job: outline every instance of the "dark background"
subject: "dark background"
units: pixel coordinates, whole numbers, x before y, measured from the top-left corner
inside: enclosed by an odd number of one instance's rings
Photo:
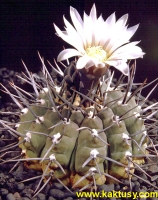
[[[23,59],[28,67],[32,71],[38,71],[40,68],[40,62],[37,53],[37,49],[43,57],[53,63],[53,59],[57,57],[58,53],[62,50],[63,46],[67,47],[66,43],[55,35],[55,31],[53,25],[54,22],[62,31],[64,26],[63,19],[63,14],[70,21],[69,9],[70,5],[76,8],[83,17],[83,11],[85,11],[88,15],[94,2],[91,0],[70,0],[64,1],[60,0],[42,1],[38,0],[26,1],[9,1],[5,0],[0,4],[1,26],[0,30],[1,38],[0,67],[6,67],[10,69],[14,69],[16,71],[23,71],[23,67],[20,60]],[[129,27],[141,23],[136,33],[132,38],[132,41],[141,40],[139,45],[146,54],[143,59],[138,59],[137,64],[137,71],[135,81],[141,82],[148,77],[148,82],[158,77],[158,0],[96,0],[95,3],[97,8],[98,16],[102,13],[104,20],[112,13],[116,11],[117,19],[124,14],[129,13],[129,19],[128,21]]]

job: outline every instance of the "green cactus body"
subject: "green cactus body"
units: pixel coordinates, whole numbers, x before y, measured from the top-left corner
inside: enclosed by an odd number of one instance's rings
[[[144,129],[145,129],[144,122],[139,116],[141,110],[137,105],[133,96],[127,103],[122,103],[125,93],[118,89],[115,90],[111,88],[107,91],[107,84],[99,82],[101,88],[97,90],[97,85],[93,86],[96,92],[95,96],[92,92],[93,102],[85,101],[81,104],[83,98],[82,94],[73,94],[70,86],[74,84],[72,80],[69,84],[68,76],[66,76],[65,84],[67,89],[62,93],[61,87],[58,91],[55,87],[51,89],[45,89],[41,90],[38,97],[38,104],[30,104],[29,109],[24,110],[27,111],[21,115],[19,124],[21,125],[16,130],[24,135],[24,137],[20,137],[20,147],[25,155],[26,158],[40,158],[41,160],[36,160],[26,161],[25,163],[27,167],[36,169],[48,174],[53,172],[52,181],[56,178],[62,180],[65,185],[81,188],[91,183],[95,177],[96,184],[101,185],[107,180],[113,182],[112,178],[106,177],[106,173],[107,173],[115,178],[128,178],[129,174],[127,173],[126,169],[127,167],[131,175],[134,172],[132,163],[128,161],[128,156],[134,155],[133,159],[136,163],[140,164],[144,162],[143,157],[137,157],[137,155],[142,155],[146,151],[145,149],[147,140]],[[72,102],[67,103],[69,98],[74,95]],[[98,173],[91,173],[91,169],[95,168]],[[106,91],[106,97],[103,104],[103,95]],[[74,62],[73,61],[74,74],[75,72]],[[106,159],[108,156],[112,161]],[[69,95],[65,94],[69,91]],[[50,93],[52,97],[50,99]],[[117,163],[113,161],[114,159]]]

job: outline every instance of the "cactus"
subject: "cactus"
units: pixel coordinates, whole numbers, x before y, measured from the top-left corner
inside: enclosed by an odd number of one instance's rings
[[[8,126],[5,122],[1,121],[3,126],[15,134],[19,136],[19,142],[18,144],[22,151],[24,163],[26,167],[43,171],[43,178],[45,182],[59,180],[65,187],[82,188],[89,188],[94,186],[101,185],[106,182],[120,182],[120,179],[130,179],[134,173],[134,169],[145,163],[144,158],[150,159],[146,148],[152,142],[147,133],[147,130],[151,129],[151,125],[145,124],[144,121],[156,113],[148,113],[147,111],[156,105],[143,108],[145,100],[140,99],[140,93],[147,82],[142,83],[134,90],[132,89],[133,85],[134,73],[136,65],[134,61],[129,71],[129,64],[125,63],[126,67],[119,68],[123,74],[116,84],[113,83],[113,74],[108,64],[103,67],[97,67],[93,65],[89,67],[78,67],[78,61],[71,61],[63,72],[57,64],[58,69],[52,68],[52,76],[48,71],[43,60],[39,54],[42,65],[42,74],[34,76],[28,70],[24,64],[27,74],[24,80],[33,86],[34,94],[29,93],[18,88],[14,83],[10,83],[18,95],[13,95],[3,86],[6,91],[11,97],[21,110],[19,122],[16,126],[16,130]],[[128,82],[124,85],[123,80],[128,74]],[[62,34],[56,26],[58,35]],[[153,121],[153,128],[157,124]],[[88,47],[88,53],[92,50]],[[141,51],[139,57],[143,55]]]

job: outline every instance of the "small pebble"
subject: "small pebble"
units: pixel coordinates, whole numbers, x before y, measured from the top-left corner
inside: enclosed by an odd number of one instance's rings
[[[0,190],[0,194],[3,195],[7,195],[8,194],[8,190],[4,188],[1,188]]]
[[[133,181],[134,182],[138,180],[138,178],[134,176],[133,175],[131,181]]]
[[[44,187],[43,192],[44,194],[48,194],[51,187],[51,186],[52,185],[48,184]]]
[[[115,190],[118,191],[120,190],[120,185],[118,184],[115,185]]]
[[[54,183],[53,185],[53,189],[54,188],[61,190],[65,187],[61,184],[59,183]]]
[[[48,200],[56,200],[54,197],[50,196],[49,196]]]
[[[126,180],[126,179],[122,181],[125,185],[129,186],[130,185],[129,180]]]
[[[17,192],[15,192],[14,195],[15,199],[17,200],[21,198],[21,195]]]
[[[31,199],[27,197],[23,197],[19,200],[29,200]]]
[[[135,192],[139,192],[140,191],[140,187],[137,185],[136,184],[133,188],[134,193]]]
[[[19,192],[23,190],[24,190],[25,186],[24,183],[18,183],[16,187]]]
[[[36,181],[35,181],[31,188],[34,192],[38,186],[39,180],[38,180]]]
[[[38,193],[36,197],[37,197],[38,200],[46,200],[46,196],[42,193]]]
[[[147,180],[147,177],[144,173],[140,175],[141,178],[145,180]],[[145,182],[144,181],[140,179],[139,182],[141,183]]]
[[[65,196],[64,192],[58,189],[51,189],[50,191],[50,195],[58,199],[64,199],[65,197]]]
[[[102,191],[103,190],[107,192],[109,192],[113,190],[114,190],[114,184],[107,184],[109,185],[103,184],[105,185],[102,185],[98,187],[98,191]]]
[[[140,183],[137,181],[133,183],[135,184],[133,185],[138,185],[136,186],[140,187]]]
[[[7,182],[7,186],[11,189],[12,189],[12,190],[16,188],[16,186],[14,178],[10,178]]]
[[[142,185],[141,190],[147,191],[147,187],[143,186]]]
[[[66,190],[64,192],[65,198],[70,197],[71,197],[75,198],[76,196],[76,192],[75,191],[73,192],[72,193]]]
[[[16,200],[13,194],[12,193],[8,193],[6,196],[6,200]]]
[[[21,196],[25,197],[32,198],[32,196],[34,193],[34,191],[30,189],[26,189],[28,188],[24,189],[21,193]]]
[[[155,180],[153,183],[152,181],[152,185],[157,186],[157,184]]]
[[[63,200],[73,200],[73,198],[72,197],[68,197]]]

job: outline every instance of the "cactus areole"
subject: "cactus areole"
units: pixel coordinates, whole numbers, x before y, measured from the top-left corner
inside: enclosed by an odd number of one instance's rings
[[[120,182],[120,179],[130,179],[134,172],[134,168],[139,165],[144,163],[144,158],[148,155],[146,149],[148,141],[147,133],[143,115],[142,101],[139,101],[139,92],[144,85],[139,85],[135,92],[132,88],[135,68],[135,62],[129,66],[128,60],[138,58],[144,55],[140,47],[136,46],[139,42],[134,42],[130,43],[129,40],[138,28],[138,25],[128,28],[126,25],[128,15],[124,15],[117,21],[116,21],[114,12],[105,22],[101,16],[97,19],[95,5],[93,5],[89,16],[85,14],[83,21],[76,9],[70,7],[70,13],[74,27],[64,18],[66,29],[63,33],[55,24],[57,35],[73,46],[76,49],[66,49],[61,52],[58,57],[58,61],[64,60],[74,56],[76,56],[75,60],[71,62],[62,71],[57,64],[57,69],[53,68],[52,76],[48,71],[41,57],[39,56],[42,62],[42,74],[40,77],[32,75],[25,66],[27,73],[26,80],[34,87],[34,93],[30,96],[26,93],[18,89],[14,84],[12,85],[19,97],[12,96],[13,100],[21,107],[21,116],[15,132],[19,135],[19,146],[22,150],[23,158],[27,167],[43,171],[42,179],[52,182],[57,180],[62,182],[67,187],[80,188],[88,188],[102,184],[106,182]],[[111,69],[115,68],[123,72],[122,77],[128,77],[127,83],[123,85],[122,78],[114,85]]]

